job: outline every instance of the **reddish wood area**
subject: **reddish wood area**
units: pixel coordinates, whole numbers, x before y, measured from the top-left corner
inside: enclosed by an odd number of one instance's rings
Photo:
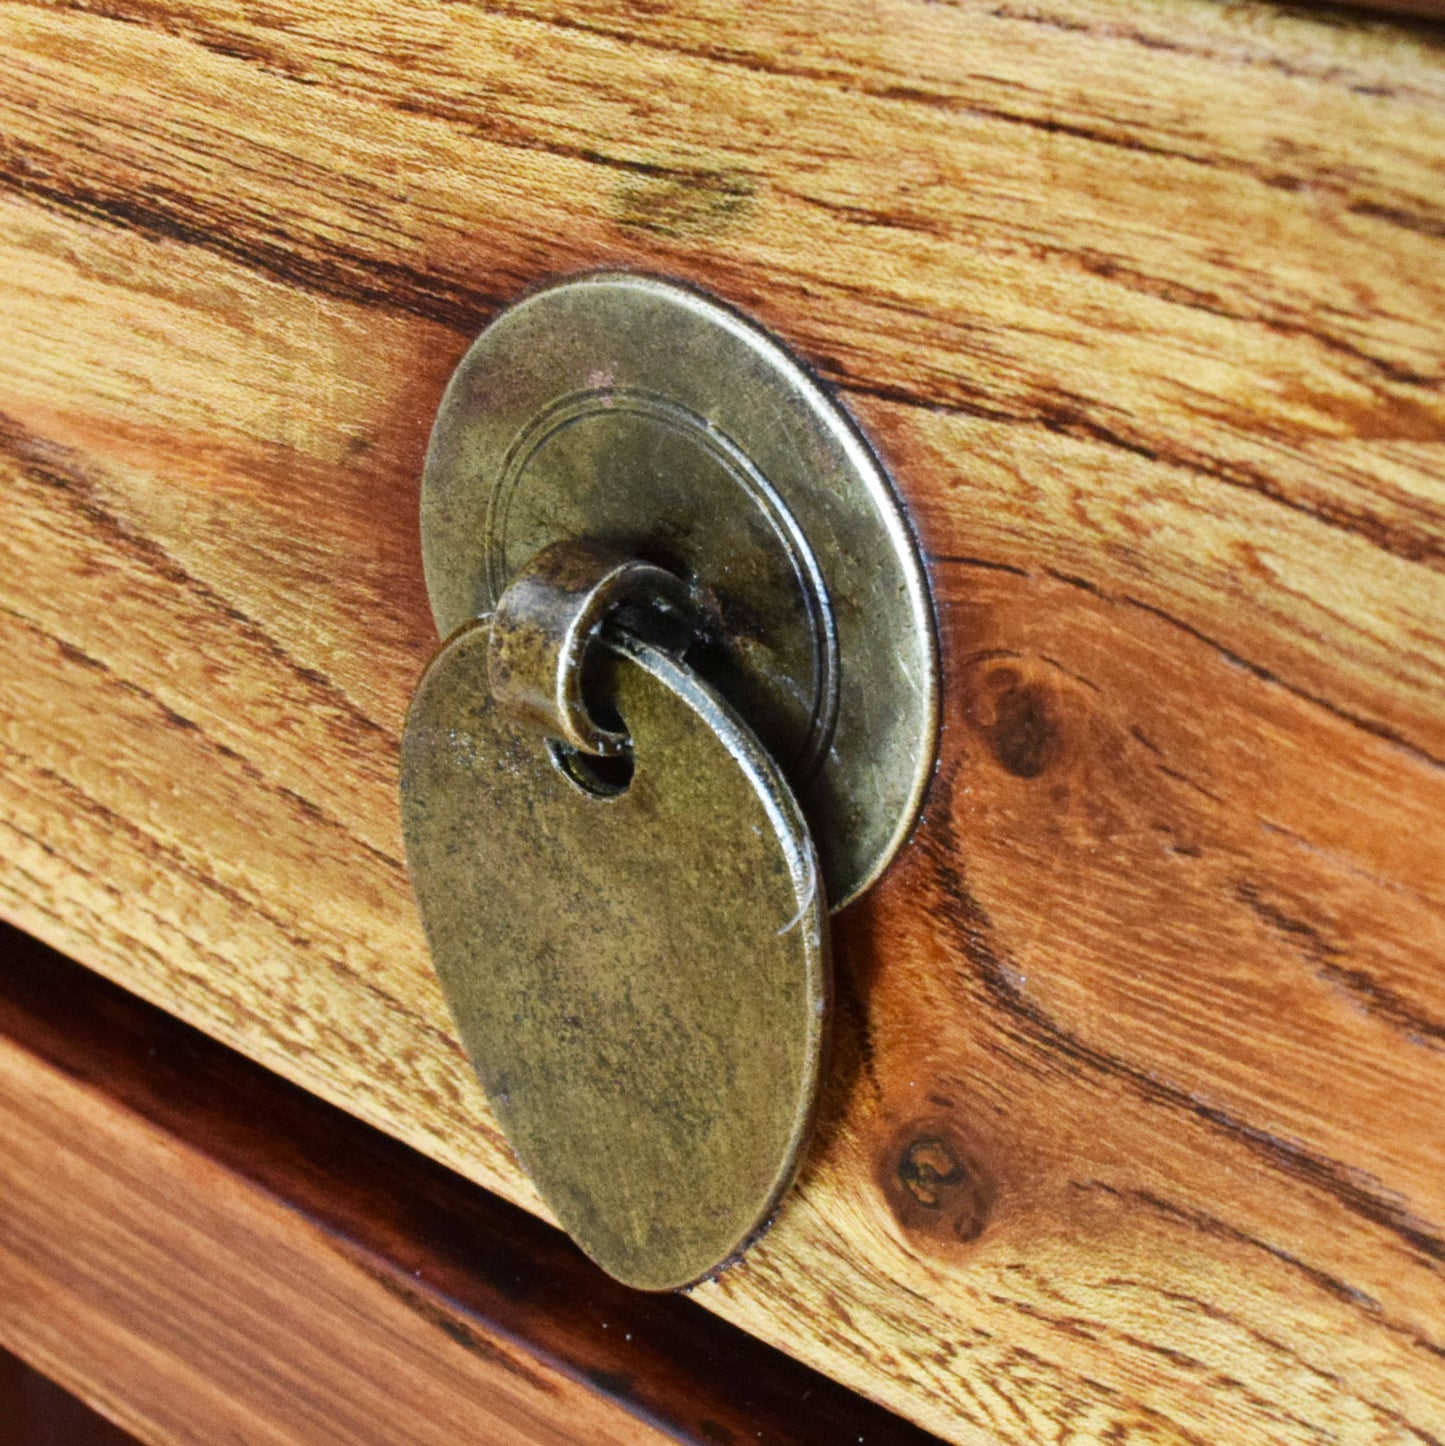
[[[931,1438],[679,1298],[646,1296],[618,1287],[556,1232],[20,935],[0,928],[0,1338],[147,1441],[529,1442],[833,1443],[851,1440],[921,1446]],[[78,1441],[84,1413],[70,1407],[65,1428]]]
[[[820,1135],[771,1235],[698,1301],[946,1437],[963,1442],[1445,1442],[1445,79],[1439,29],[1259,5],[1048,0],[1013,3],[509,3],[96,0],[83,6],[2,0],[0,96],[0,912],[265,1065],[532,1210],[541,1208],[495,1131],[431,975],[401,860],[395,789],[397,739],[411,687],[435,644],[417,556],[417,485],[428,426],[449,371],[496,306],[556,274],[614,263],[704,283],[769,324],[838,388],[892,467],[930,560],[942,630],[947,720],[925,821],[898,867],[838,928],[839,1048]]]

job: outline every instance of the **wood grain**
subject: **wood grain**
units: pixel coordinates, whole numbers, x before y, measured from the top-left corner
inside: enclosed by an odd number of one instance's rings
[[[647,1296],[616,1285],[555,1231],[19,934],[0,925],[0,1120],[7,1146],[0,1160],[0,1335],[149,1441],[446,1442],[681,1442],[707,1446],[756,1441],[821,1446],[859,1434],[878,1446],[923,1446],[932,1438],[675,1296]]]
[[[109,0],[77,7],[5,2],[0,32],[0,300],[5,526],[0,535],[0,911],[207,1031],[533,1210],[538,1204],[496,1135],[431,979],[401,866],[393,778],[408,691],[433,644],[417,558],[416,487],[429,419],[451,366],[496,305],[549,276],[599,264],[629,264],[701,281],[773,326],[839,388],[893,467],[933,566],[949,709],[927,821],[893,875],[839,926],[842,1042],[822,1136],[772,1236],[700,1301],[955,1441],[1445,1441],[1445,981],[1445,629],[1445,44],[1428,27],[1193,3],[617,5],[306,4]]]

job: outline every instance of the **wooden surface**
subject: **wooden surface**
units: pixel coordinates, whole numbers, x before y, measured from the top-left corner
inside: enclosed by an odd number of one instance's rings
[[[775,1443],[779,1446],[831,1446],[859,1435],[873,1446],[923,1446],[932,1438],[675,1296],[648,1296],[617,1286],[557,1232],[82,969],[0,925],[0,1344],[21,1352],[149,1442],[517,1443]],[[69,1441],[82,1440],[72,1409]]]
[[[944,640],[947,727],[925,824],[900,866],[838,929],[841,1043],[820,1138],[773,1234],[702,1303],[956,1441],[1438,1443],[1445,1439],[1445,837],[1445,447],[1445,46],[1432,29],[1203,3],[665,5],[226,4],[221,0],[104,0],[0,7],[0,367],[5,513],[0,545],[0,911],[282,1073],[524,1205],[537,1207],[489,1120],[429,971],[401,863],[393,779],[407,694],[433,644],[416,550],[417,481],[429,420],[449,370],[496,305],[548,276],[600,264],[631,264],[701,281],[770,324],[838,386],[893,468],[931,560]]]

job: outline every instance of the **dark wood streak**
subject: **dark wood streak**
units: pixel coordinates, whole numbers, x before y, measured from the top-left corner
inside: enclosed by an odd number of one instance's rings
[[[1019,971],[1005,953],[986,911],[967,887],[965,872],[966,843],[952,826],[952,780],[945,776],[934,783],[936,841],[927,840],[932,874],[944,904],[931,915],[952,940],[960,958],[969,961],[991,1004],[1004,1016],[1006,1037],[1035,1051],[1042,1060],[1071,1072],[1084,1071],[1117,1081],[1147,1103],[1186,1113],[1228,1137],[1283,1175],[1333,1198],[1344,1210],[1386,1230],[1408,1246],[1417,1262],[1436,1271],[1445,1257],[1445,1237],[1436,1226],[1416,1218],[1397,1200],[1376,1190],[1348,1166],[1253,1125],[1131,1064],[1128,1060],[1095,1047],[1063,1028],[1013,983]]]
[[[959,554],[932,554],[926,559],[930,567],[956,566],[963,568],[978,568],[1005,573],[1022,579],[1031,576],[1029,569],[1000,560]]]
[[[1412,1044],[1438,1049],[1445,1047],[1445,1022],[1432,1018],[1361,969],[1346,966],[1347,951],[1328,941],[1318,927],[1281,909],[1263,897],[1258,887],[1249,880],[1240,880],[1235,887],[1235,896],[1269,927],[1291,940],[1324,978],[1348,993],[1367,1013],[1381,1020]]]
[[[1150,1191],[1139,1189],[1125,1191],[1098,1180],[1074,1182],[1074,1188],[1085,1191],[1097,1191],[1119,1200],[1136,1202],[1172,1220],[1216,1238],[1229,1240],[1259,1250],[1304,1275],[1314,1285],[1348,1305],[1362,1309],[1373,1315],[1381,1314],[1381,1306],[1377,1300],[1327,1272],[1309,1264],[1283,1248],[1262,1240],[1200,1209],[1183,1206],[1165,1199]],[[1404,1331],[1414,1343],[1437,1355],[1442,1349],[1415,1332]]]
[[[1445,218],[1432,216],[1424,217],[1410,214],[1400,209],[1365,200],[1356,200],[1349,203],[1348,209],[1353,213],[1384,221],[1420,235],[1433,239],[1445,238]]]

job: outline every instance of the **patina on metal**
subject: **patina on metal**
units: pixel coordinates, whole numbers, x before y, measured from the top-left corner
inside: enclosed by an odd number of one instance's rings
[[[622,753],[629,742],[621,727],[596,721],[597,705],[607,706],[595,684],[589,689],[589,644],[611,613],[628,608],[633,630],[661,643],[670,630],[673,650],[682,652],[702,635],[702,625],[679,579],[657,566],[618,556],[599,544],[583,541],[559,543],[545,549],[516,577],[501,598],[493,618],[488,659],[488,681],[494,701],[517,721],[531,724],[556,743],[584,753],[610,756]]]
[[[810,822],[834,908],[850,902],[882,871],[912,826],[934,756],[938,696],[934,631],[921,565],[905,521],[875,456],[840,408],[779,344],[734,311],[691,289],[651,277],[601,272],[539,290],[499,315],[472,347],[449,383],[431,438],[422,497],[423,556],[433,612],[443,638],[471,618],[492,613],[520,571],[549,544],[586,537],[677,576],[718,625],[688,656],[691,664],[748,724],[789,780]]]
[[[744,722],[679,656],[707,636],[674,584],[593,544],[547,548],[502,597],[493,617],[464,621],[426,670],[409,712],[402,748],[402,803],[408,862],[435,964],[465,1042],[511,1144],[560,1222],[598,1263],[621,1280],[646,1289],[682,1288],[724,1267],[765,1225],[798,1165],[819,1090],[830,984],[825,899],[807,823],[781,772]],[[590,774],[579,741],[631,764],[622,777]],[[590,694],[572,676],[592,671]]]
[[[423,553],[433,612],[446,642],[418,685],[402,744],[402,808],[409,866],[437,970],[469,1051],[514,1149],[562,1225],[610,1273],[644,1289],[682,1288],[723,1268],[764,1228],[796,1168],[818,1097],[828,1018],[827,916],[876,879],[911,827],[933,759],[938,686],[932,620],[916,550],[880,466],[844,414],[775,340],[699,292],[651,278],[605,272],[541,290],[496,318],[453,375],[432,434],[422,498]]]

